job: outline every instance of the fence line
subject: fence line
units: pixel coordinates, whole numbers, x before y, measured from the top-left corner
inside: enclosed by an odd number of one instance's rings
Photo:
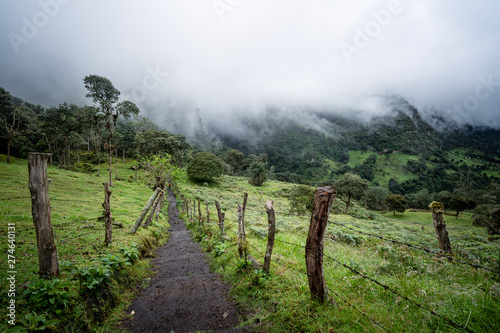
[[[462,261],[454,258],[448,255],[445,255],[439,252],[437,252],[424,248],[400,241],[386,238],[373,234],[368,233],[354,229],[346,225],[337,222],[329,221],[329,223],[336,225],[341,226],[355,232],[373,237],[378,238],[382,240],[406,246],[410,248],[418,250],[444,258],[454,261],[461,264],[468,265],[475,268],[480,268],[488,271],[493,273],[500,274],[500,272],[493,270],[483,266]]]
[[[365,275],[357,270],[329,256],[323,253],[319,253],[324,257],[348,269],[354,273],[360,276],[364,279],[366,279],[380,286],[386,290],[417,306],[418,307],[429,312],[434,315],[444,320],[454,327],[460,329],[464,330],[468,332],[473,332],[465,327],[454,322],[454,321],[439,314],[433,310],[423,306],[416,302],[401,294],[392,288],[370,277]],[[294,246],[299,247],[306,249],[303,245],[296,244],[285,241],[277,240],[276,241]]]
[[[7,201],[21,199],[31,199],[31,197],[20,196],[18,197],[14,197],[4,198],[0,198],[0,201]]]

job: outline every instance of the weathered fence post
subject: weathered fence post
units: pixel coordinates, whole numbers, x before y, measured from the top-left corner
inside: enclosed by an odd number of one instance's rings
[[[191,208],[191,220],[194,221],[196,211],[195,208],[195,200],[193,197]]]
[[[238,215],[238,252],[240,257],[246,256],[245,245],[246,237],[244,229],[244,225],[243,214],[242,205],[238,203],[237,213]]]
[[[39,275],[44,276],[59,276],[57,249],[54,241],[54,236],[51,221],[51,208],[49,198],[49,193],[48,189],[49,183],[47,173],[47,163],[48,159],[51,154],[33,153],[28,154],[29,180],[29,187],[31,195],[33,221],[35,228],[37,241],[39,265]]]
[[[109,183],[103,183],[104,187],[104,191],[105,197],[102,206],[104,208],[105,228],[105,238],[104,242],[105,246],[109,246],[111,244],[112,240],[112,220],[110,202],[111,191]]]
[[[308,279],[312,298],[317,299],[321,302],[325,302],[328,298],[325,279],[324,280],[323,265],[324,233],[328,221],[329,213],[337,192],[333,187],[327,186],[325,187],[317,188],[315,193],[310,223],[309,231],[307,239],[305,255]]]
[[[439,247],[443,252],[447,253],[451,253],[452,251],[450,242],[446,228],[446,224],[444,218],[444,206],[441,202],[433,201],[429,206],[432,212],[433,222],[438,240]]]
[[[225,212],[222,212],[221,214],[221,218],[219,223],[220,231],[221,236],[223,236],[224,232],[224,226],[225,216]]]
[[[208,201],[206,201],[206,206],[207,220],[208,225],[210,222],[210,215],[209,210]]]
[[[265,208],[267,212],[268,218],[268,241],[264,260],[263,271],[267,274],[269,274],[270,264],[274,243],[275,237],[275,215],[273,205],[273,200],[269,199],[265,204]]]
[[[148,201],[141,212],[133,227],[131,228],[130,233],[135,233],[144,219],[147,213],[151,207],[161,190],[160,188],[156,188],[156,189],[153,194]]]
[[[162,191],[157,197],[156,201],[154,203],[146,220],[144,224],[144,228],[148,228],[148,227],[152,221],[153,217],[157,212],[157,208],[158,210],[160,208],[161,200],[162,200],[161,198],[164,193],[164,191]]]
[[[201,214],[201,206],[200,208],[201,203],[201,199],[198,198],[198,221],[201,226],[202,217]]]
[[[240,204],[238,204],[238,248],[239,256],[241,257],[245,256],[245,260],[246,259],[247,249],[246,239],[246,235],[244,225],[244,217],[246,206],[248,195],[247,193],[244,193],[244,197],[243,206]]]
[[[221,236],[223,235],[224,231],[224,225],[225,213],[221,211],[220,205],[218,201],[216,200],[215,199],[215,204],[217,211],[219,223],[220,230],[221,232]]]

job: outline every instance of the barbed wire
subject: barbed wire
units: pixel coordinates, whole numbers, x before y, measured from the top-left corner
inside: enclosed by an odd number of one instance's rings
[[[331,292],[337,297],[362,315],[367,318],[375,325],[383,329],[384,331],[389,332],[386,328],[376,321],[370,317],[365,313],[358,309],[352,304],[333,291],[332,289],[328,288],[327,284],[325,282],[325,287],[327,288],[328,292]],[[286,264],[281,262],[280,260],[276,258],[277,253],[274,252],[271,261],[273,261],[280,265],[289,269],[293,271],[307,276],[312,278],[317,279],[317,278],[313,276],[299,270]],[[263,253],[256,247],[252,244],[250,242],[250,246],[255,249],[258,253],[259,255],[263,255]],[[286,257],[281,254],[278,254],[284,257]]]
[[[324,257],[348,269],[352,272],[380,286],[386,290],[417,306],[418,307],[429,312],[433,315],[438,317],[444,320],[454,327],[460,329],[464,330],[468,332],[472,332],[468,328],[456,323],[452,320],[439,314],[433,310],[426,307],[401,294],[394,289],[374,279],[343,263],[323,253],[319,253]],[[312,250],[318,252],[318,250],[289,242],[275,239],[275,241],[288,244],[294,246]]]
[[[17,197],[1,198],[0,197],[0,201],[8,201],[12,200],[25,199],[31,199],[31,197],[19,196]]]
[[[462,264],[471,266],[475,268],[480,268],[488,271],[493,273],[500,274],[500,272],[491,269],[483,266],[462,261],[454,258],[450,256],[424,248],[400,241],[386,238],[374,234],[368,233],[354,229],[346,225],[337,222],[329,221],[327,222],[341,226],[355,232],[373,237],[386,241],[406,246],[410,248],[422,251],[431,254],[436,255],[439,257],[448,259],[456,262]]]

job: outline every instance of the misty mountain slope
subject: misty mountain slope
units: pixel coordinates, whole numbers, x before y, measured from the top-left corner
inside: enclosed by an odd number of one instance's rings
[[[465,173],[474,174],[474,182],[487,186],[491,182],[481,178],[484,172],[493,177],[499,176],[495,171],[500,162],[495,156],[494,152],[498,151],[499,131],[491,129],[457,128],[443,132],[437,131],[424,119],[416,108],[402,98],[390,97],[387,102],[389,109],[383,114],[367,119],[350,118],[326,111],[269,109],[257,116],[255,115],[242,117],[238,126],[247,126],[236,135],[217,131],[208,133],[225,146],[242,151],[246,154],[267,154],[269,167],[272,167],[278,179],[296,181],[301,178],[314,183],[327,183],[349,171],[359,174],[373,184],[388,188],[391,179],[401,185],[401,192],[410,193],[426,188],[432,191],[455,190],[454,183]],[[458,158],[450,152],[458,148],[460,157]],[[476,163],[468,164],[468,159],[477,159]]]

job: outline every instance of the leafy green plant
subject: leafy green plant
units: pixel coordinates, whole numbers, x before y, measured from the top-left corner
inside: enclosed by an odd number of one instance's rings
[[[252,285],[258,287],[262,287],[265,285],[265,281],[270,277],[261,269],[253,271],[255,272],[252,278]]]
[[[25,318],[20,319],[16,325],[8,330],[7,333],[27,332],[44,331],[47,329],[52,330],[57,330],[56,324],[57,326],[60,322],[60,320],[54,319],[48,319],[43,315],[38,315],[34,312],[28,313],[23,317]]]
[[[101,256],[100,260],[103,265],[108,267],[112,270],[115,271],[119,271],[128,265],[131,265],[131,261],[130,263],[127,258],[121,258],[117,256],[110,254],[107,255],[102,257]]]
[[[61,315],[63,310],[67,309],[70,302],[75,296],[68,290],[67,286],[58,279],[44,280],[46,279],[37,279],[26,287],[28,288],[24,291],[23,295],[28,303],[30,308],[37,311],[44,311],[58,315]]]
[[[120,253],[132,264],[139,258],[139,251],[137,248],[136,244],[133,244],[129,247],[123,247],[119,249]]]
[[[250,267],[250,262],[246,259],[240,259],[238,262],[237,266],[236,268],[237,272],[242,272],[246,270]]]
[[[225,250],[227,246],[224,242],[217,242],[214,247],[215,255],[216,257],[220,256],[225,253]]]
[[[71,273],[78,279],[82,293],[94,293],[98,292],[100,286],[109,284],[114,274],[113,271],[106,266],[95,266],[91,267],[80,267]]]

